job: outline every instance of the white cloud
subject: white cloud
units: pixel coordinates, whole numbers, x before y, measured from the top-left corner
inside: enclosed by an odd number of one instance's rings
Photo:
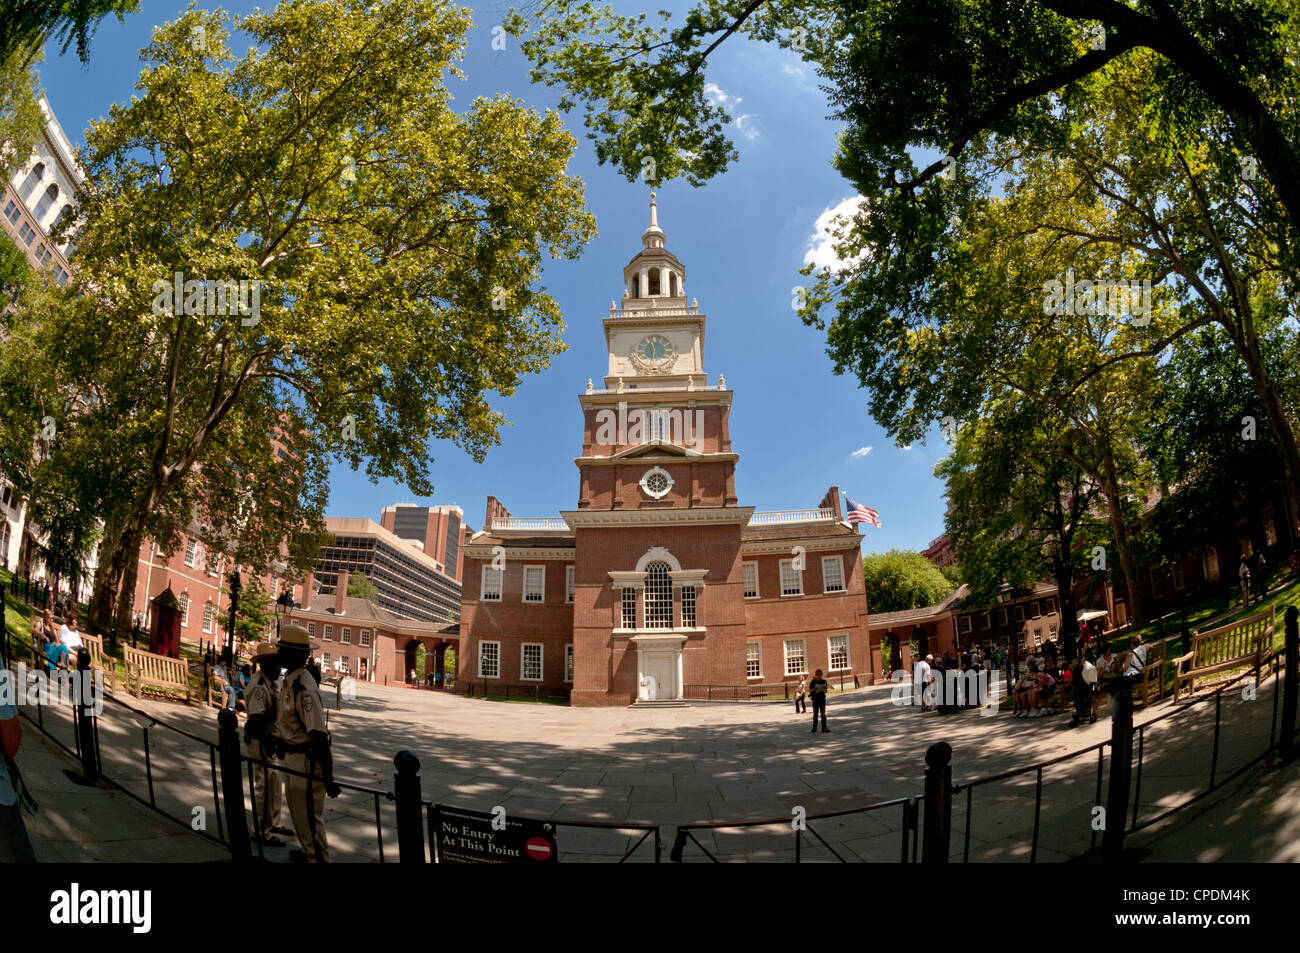
[[[829,268],[834,271],[841,270],[854,261],[841,258],[835,251],[836,238],[832,235],[840,218],[850,222],[861,208],[864,200],[859,196],[854,195],[846,198],[833,207],[824,209],[815,221],[813,233],[808,240],[804,260],[805,265],[811,264],[817,268]],[[841,227],[848,227],[841,223]]]
[[[805,82],[807,77],[806,71],[799,65],[787,61],[782,63],[782,70],[785,74],[794,78],[800,82]]]
[[[864,446],[855,451],[851,455],[852,458],[856,459],[864,457],[871,452],[873,448],[870,446]]]
[[[715,83],[706,83],[704,90],[705,95],[713,104],[734,110],[743,101],[743,97],[730,95]],[[756,114],[750,113],[744,113],[734,118],[732,124],[745,139],[752,141],[759,137],[760,131],[756,123]]]

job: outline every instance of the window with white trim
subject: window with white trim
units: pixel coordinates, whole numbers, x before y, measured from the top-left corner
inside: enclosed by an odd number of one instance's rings
[[[987,611],[981,614],[981,629],[987,630],[991,628],[991,613]]]
[[[186,592],[183,592],[178,599],[181,613],[181,624],[183,628],[188,627],[188,618],[190,602],[190,598]]]
[[[1025,618],[1025,608],[1023,604],[1015,606],[1015,622],[1023,622]]]
[[[478,678],[500,678],[500,641],[479,641]]]
[[[1045,610],[1047,614],[1055,614],[1057,610],[1056,601],[1055,597],[1048,597],[1046,600],[1046,608]]]
[[[184,565],[192,568],[195,564],[197,552],[198,541],[194,538],[190,538],[187,543],[184,558]]]
[[[621,607],[622,629],[636,629],[636,590],[632,587],[624,587],[622,591]]]
[[[1219,571],[1219,563],[1216,550],[1213,548],[1208,548],[1203,556],[1203,572],[1206,580],[1215,582],[1219,581],[1220,576]]]
[[[524,566],[523,602],[539,603],[543,602],[545,579],[545,566]]]
[[[794,569],[795,559],[781,559],[780,564],[781,596],[803,595],[802,578],[802,571]]]
[[[822,556],[823,591],[827,593],[845,591],[845,584],[843,568],[843,560],[841,556]]]
[[[834,671],[848,670],[849,666],[849,646],[847,633],[827,636],[828,646],[829,670]]]
[[[203,625],[202,630],[205,633],[211,633],[213,629],[215,617],[215,607],[211,601],[206,601],[204,607]]]
[[[1055,639],[1058,633],[1058,625],[1054,623],[1049,625],[1049,634],[1050,638]]]
[[[365,629],[359,630],[359,645],[362,647],[369,647],[371,644],[371,630]]]
[[[743,576],[744,598],[757,598],[759,594],[758,569],[758,564],[751,561],[749,562],[743,562]]]
[[[350,627],[341,627],[340,642],[346,644],[351,644],[351,631]]]
[[[333,625],[325,624],[323,631],[323,641],[333,641]]]
[[[746,672],[747,678],[761,678],[761,643],[757,641],[749,641],[746,646]]]
[[[1042,645],[1042,631],[1041,627],[1035,627],[1033,631],[1034,631],[1034,639],[1035,645]]]
[[[783,639],[784,663],[785,675],[789,676],[806,674],[806,639]]]
[[[1175,590],[1182,590],[1184,587],[1184,574],[1181,564],[1172,567],[1172,573],[1174,586]]]
[[[314,622],[308,622],[306,627],[309,635],[309,639],[314,639],[316,634],[316,628]]]
[[[574,661],[574,647],[571,643],[565,646],[565,670],[564,681],[570,683],[573,681]]]
[[[521,648],[521,680],[527,680],[538,681],[542,680],[543,664],[543,645],[539,643],[522,643]]]
[[[656,561],[649,564],[644,589],[644,628],[671,628],[673,624],[673,591],[669,564],[663,561]]]
[[[573,603],[574,599],[575,577],[575,567],[571,565],[566,566],[565,587],[565,603]]]
[[[322,656],[323,665],[327,667],[329,666],[331,661],[331,657],[329,652],[324,652]]]
[[[697,588],[693,585],[684,585],[681,589],[681,623],[683,627],[696,627]]]
[[[489,565],[482,566],[481,601],[502,601],[502,584],[503,570],[493,568]]]
[[[1006,625],[1008,621],[1008,611],[1004,608],[997,609],[997,618],[999,626]]]
[[[969,634],[972,630],[972,620],[970,615],[963,615],[959,617],[959,630],[960,634]]]

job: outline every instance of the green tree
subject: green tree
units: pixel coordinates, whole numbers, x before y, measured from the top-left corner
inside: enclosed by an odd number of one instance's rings
[[[38,54],[47,37],[61,42],[60,53],[64,53],[75,42],[79,58],[84,63],[88,61],[89,43],[100,21],[111,12],[121,21],[124,14],[138,10],[138,0],[6,0],[0,22],[0,59],[19,59]]]
[[[376,600],[379,594],[377,587],[366,574],[356,573],[349,576],[347,596],[372,600]]]
[[[424,680],[427,653],[424,645],[421,643],[417,648],[415,655],[415,675],[418,682]]]
[[[321,531],[318,510],[294,497],[323,486],[330,461],[337,458],[430,495],[431,440],[452,439],[478,460],[497,442],[504,417],[489,405],[489,392],[510,396],[524,374],[541,370],[562,347],[559,308],[539,284],[543,257],[575,257],[595,230],[578,180],[565,171],[575,143],[555,115],[541,115],[506,97],[477,100],[456,113],[444,80],[455,75],[469,22],[465,12],[428,0],[381,3],[287,1],[274,10],[238,19],[193,10],[154,33],[134,99],[88,131],[76,284],[50,308],[21,314],[60,385],[116,408],[126,427],[118,485],[129,501],[109,509],[90,617],[101,626],[130,599],[123,584],[141,539],[160,521],[177,532],[196,518],[220,538],[242,547],[260,520],[259,551],[238,560],[261,565],[277,535],[311,542]],[[243,302],[251,312],[253,281],[261,292],[257,314],[221,310],[215,282],[246,281]],[[258,453],[272,427],[292,439],[293,467]],[[178,271],[190,285],[176,302],[167,290]],[[196,27],[204,31],[201,49],[189,41]]]
[[[32,270],[26,255],[6,233],[0,232],[0,307],[15,304],[32,279]]]
[[[882,554],[872,554],[862,558],[868,607],[871,612],[889,612],[916,608],[936,604],[951,594],[955,588],[929,560],[914,551],[894,549]]]
[[[275,623],[275,615],[270,595],[260,577],[252,576],[242,586],[236,611],[235,624],[235,632],[237,639],[253,644],[263,641]],[[223,630],[228,628],[229,618],[227,610],[226,617],[221,620]],[[222,588],[223,592],[229,601],[229,588]]]
[[[43,119],[38,103],[39,91],[39,80],[35,67],[42,60],[42,53],[38,50],[30,58],[0,55],[0,143],[6,144],[8,148],[0,151],[0,164],[6,172],[11,174],[24,166],[41,135]]]
[[[443,666],[444,678],[444,685],[449,681],[454,680],[456,671],[456,651],[454,647],[450,647],[444,650],[444,662]]]

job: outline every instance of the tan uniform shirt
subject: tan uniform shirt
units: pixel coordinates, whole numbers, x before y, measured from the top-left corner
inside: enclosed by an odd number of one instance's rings
[[[302,745],[308,741],[310,733],[314,731],[326,732],[327,728],[323,707],[316,682],[305,668],[300,668],[285,676],[280,693],[276,724],[277,734],[289,745]]]
[[[270,723],[266,726],[271,732],[275,732],[275,725],[277,709],[274,686],[259,669],[254,675],[245,693],[247,712],[250,717],[259,715],[270,716]]]

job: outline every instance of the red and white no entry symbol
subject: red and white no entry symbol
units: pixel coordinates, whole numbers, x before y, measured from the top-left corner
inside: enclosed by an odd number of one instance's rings
[[[546,860],[550,858],[552,850],[550,843],[541,837],[535,836],[528,839],[525,845],[527,856],[535,860]]]

